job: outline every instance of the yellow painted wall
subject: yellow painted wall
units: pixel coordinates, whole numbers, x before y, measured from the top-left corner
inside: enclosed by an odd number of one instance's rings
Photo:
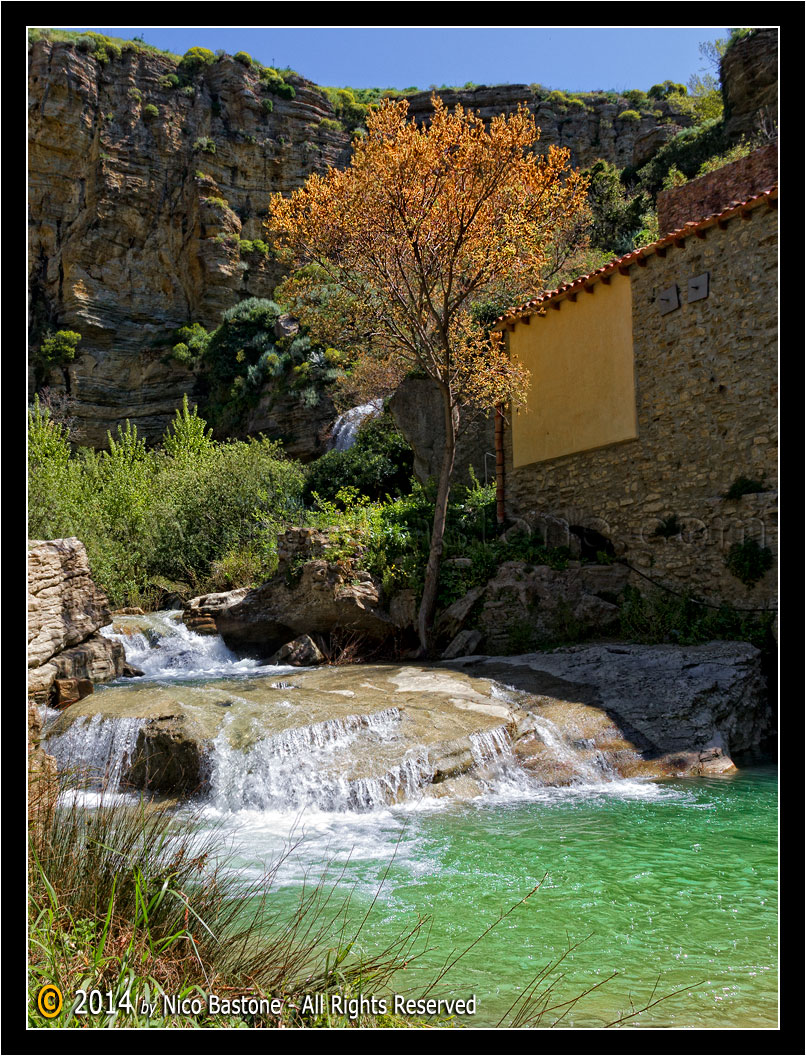
[[[519,322],[509,336],[509,351],[529,369],[531,377],[526,409],[516,408],[512,420],[513,462],[516,467],[631,439],[637,437],[630,278],[614,273],[609,284],[596,282],[593,294],[580,291],[575,302],[563,299],[559,311],[548,307],[546,316],[533,316],[529,325]]]

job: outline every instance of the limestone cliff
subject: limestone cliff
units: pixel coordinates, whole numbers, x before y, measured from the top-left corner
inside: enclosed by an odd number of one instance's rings
[[[293,191],[313,172],[349,163],[350,133],[340,128],[325,92],[304,78],[288,74],[295,98],[271,94],[256,70],[225,56],[194,75],[191,84],[175,85],[176,59],[166,54],[131,49],[104,62],[72,43],[42,40],[31,46],[29,72],[30,346],[35,349],[48,328],[77,330],[82,336],[77,359],[45,380],[54,392],[70,395],[76,441],[101,447],[118,422],[128,417],[149,441],[160,437],[185,392],[195,395],[194,373],[169,357],[174,329],[193,321],[210,328],[219,324],[222,312],[246,297],[270,296],[280,275],[275,260],[241,244],[261,237],[271,193]],[[574,164],[586,165],[601,157],[622,166],[639,162],[688,121],[661,102],[638,119],[618,116],[630,107],[628,101],[603,93],[581,101],[524,84],[442,92],[446,104],[478,108],[484,116],[512,110],[524,101],[535,114],[544,142],[569,146]],[[304,458],[321,453],[322,436],[335,414],[328,400],[306,412],[290,399],[258,410],[244,428],[285,438],[289,452]],[[429,118],[430,92],[411,96],[410,112],[421,121]]]
[[[40,41],[31,47],[29,118],[31,341],[35,345],[48,324],[82,333],[81,354],[64,372],[55,371],[49,383],[72,396],[78,441],[101,446],[107,430],[128,416],[149,439],[159,436],[195,380],[189,370],[168,358],[172,331],[190,321],[217,327],[222,312],[247,296],[270,296],[280,274],[270,256],[241,254],[232,235],[245,240],[260,238],[270,195],[299,187],[311,172],[348,162],[349,134],[320,125],[333,112],[324,96],[311,83],[291,76],[296,98],[287,99],[262,93],[257,73],[230,59],[219,61],[195,78],[193,95],[163,83],[176,67],[171,57],[129,50],[106,65],[69,44]],[[266,114],[261,103],[270,97],[274,110]]]

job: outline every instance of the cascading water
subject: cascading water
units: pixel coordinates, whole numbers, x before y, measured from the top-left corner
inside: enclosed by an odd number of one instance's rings
[[[359,428],[368,418],[375,417],[382,411],[383,399],[377,399],[367,403],[351,408],[337,418],[332,430],[330,449],[341,452],[350,448],[354,442]]]
[[[599,788],[621,779],[602,754],[571,725],[566,730],[533,709],[525,718],[531,756],[515,753],[510,728],[514,709],[522,715],[517,691],[490,682],[486,698],[456,682],[457,676],[430,671],[393,678],[389,689],[350,675],[349,670],[281,668],[238,658],[217,635],[198,635],[185,626],[178,611],[119,618],[102,633],[123,643],[128,661],[144,671],[144,677],[121,680],[98,690],[93,701],[110,703],[101,715],[88,703],[84,715],[71,708],[72,723],[50,718],[49,749],[62,765],[88,767],[112,789],[122,788],[143,727],[178,714],[198,729],[206,778],[201,792],[216,810],[290,812],[309,810],[342,813],[365,812],[427,800],[433,807],[451,801],[452,783],[440,784],[453,774],[467,773],[474,780],[461,788],[464,796],[529,798],[548,787]],[[438,713],[417,709],[421,693],[444,684],[447,693],[467,692],[468,702],[451,696]],[[404,711],[388,695],[402,689],[413,689]],[[336,688],[352,676],[351,688]]]

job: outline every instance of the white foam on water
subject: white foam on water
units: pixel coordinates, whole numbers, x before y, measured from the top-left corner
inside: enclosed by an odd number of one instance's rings
[[[186,627],[181,618],[181,609],[148,614],[145,619],[138,617],[138,624],[148,624],[145,630],[133,630],[129,633],[113,629],[125,621],[102,628],[101,632],[105,637],[121,642],[124,648],[127,662],[141,669],[147,678],[158,679],[220,678],[261,673],[279,673],[297,669],[286,666],[273,666],[254,659],[241,659],[227,647],[220,635],[199,635]]]
[[[145,720],[138,718],[105,719],[100,715],[78,717],[64,732],[48,734],[44,745],[47,753],[55,757],[60,770],[72,771],[90,781],[93,787],[105,788],[113,792],[120,791],[121,782],[137,743],[138,736]]]

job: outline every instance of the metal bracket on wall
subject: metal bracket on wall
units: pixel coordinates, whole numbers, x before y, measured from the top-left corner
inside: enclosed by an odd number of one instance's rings
[[[660,291],[658,295],[658,308],[661,315],[664,315],[680,307],[680,303],[678,287],[675,284],[665,289]]]
[[[687,301],[690,302],[708,297],[709,293],[709,288],[710,272],[705,272],[700,275],[690,278],[688,282]]]

